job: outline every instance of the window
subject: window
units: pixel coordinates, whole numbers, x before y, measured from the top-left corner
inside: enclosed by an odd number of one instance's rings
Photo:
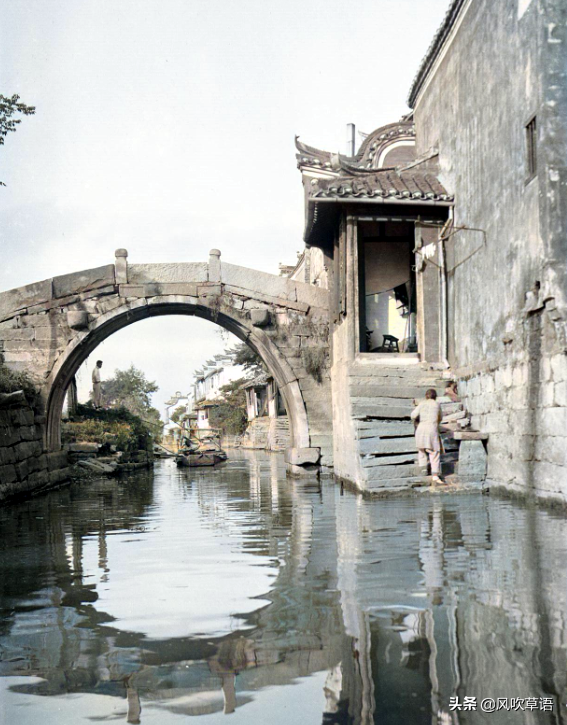
[[[535,177],[537,173],[537,132],[536,117],[533,117],[526,126],[526,139],[527,181],[529,181]]]

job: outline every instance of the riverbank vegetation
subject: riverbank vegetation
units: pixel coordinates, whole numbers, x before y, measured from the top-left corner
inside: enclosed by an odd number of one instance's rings
[[[30,404],[35,402],[37,394],[37,390],[31,379],[24,373],[11,370],[5,365],[3,355],[0,352],[0,394],[7,394],[22,391]]]
[[[143,450],[152,450],[154,443],[160,443],[163,425],[158,412],[151,404],[151,395],[159,389],[156,383],[148,380],[142,371],[131,365],[127,370],[116,370],[112,377],[102,382],[101,387],[103,408],[95,408],[91,402],[85,405],[78,405],[69,418],[63,425],[62,434],[65,443],[80,442],[95,442],[108,447],[113,446],[117,451],[128,452]]]
[[[234,435],[239,436],[243,434],[246,428],[247,423],[246,404],[246,396],[242,386],[246,381],[246,378],[241,378],[225,385],[220,388],[220,396],[209,402],[215,405],[210,409],[209,416],[209,423],[211,428],[221,430],[224,435]]]
[[[62,435],[64,443],[85,442],[93,442],[109,448],[113,446],[117,451],[128,452],[153,449],[153,444],[157,441],[152,426],[123,407],[111,409],[95,409],[90,403],[85,405],[78,405],[75,413],[67,420],[63,422]]]

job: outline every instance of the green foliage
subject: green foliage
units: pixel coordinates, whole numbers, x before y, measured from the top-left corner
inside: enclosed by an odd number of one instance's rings
[[[247,422],[246,407],[246,398],[245,391],[239,388],[246,382],[245,378],[241,378],[221,387],[220,391],[222,395],[222,397],[214,401],[217,405],[209,411],[209,422],[212,428],[221,429],[224,434],[235,435],[242,435],[246,427]]]
[[[28,402],[33,403],[37,395],[37,391],[35,386],[29,377],[24,373],[11,371],[4,363],[3,355],[0,352],[0,393],[10,393],[22,390],[26,396]]]
[[[105,408],[125,409],[135,416],[143,420],[152,432],[156,440],[160,438],[163,425],[159,413],[151,404],[151,395],[158,390],[157,383],[148,380],[142,371],[132,365],[126,370],[116,370],[113,377],[101,383],[102,403]]]
[[[255,375],[257,375],[264,371],[264,370],[261,358],[245,343],[241,343],[234,348],[226,351],[226,354],[231,358],[233,365],[242,365],[244,369],[250,371]]]
[[[26,115],[31,115],[35,114],[35,107],[24,104],[19,101],[19,96],[15,94],[10,97],[0,95],[0,145],[5,144],[5,138],[9,132],[15,132],[17,124],[21,123],[21,118],[15,117],[19,114]],[[2,182],[0,182],[1,187],[6,185]]]
[[[302,357],[306,372],[310,375],[319,383],[321,383],[323,378],[323,372],[325,368],[327,354],[326,349],[319,347],[315,347],[311,348],[305,348],[302,352]]]
[[[182,415],[184,415],[186,411],[186,410],[185,406],[178,406],[172,413],[170,417],[170,420],[176,423],[179,423],[181,419]]]
[[[85,405],[79,404],[75,415],[72,420],[63,423],[63,437],[64,441],[78,440],[112,444],[122,451],[131,452],[138,450],[151,450],[155,439],[151,426],[139,417],[133,414],[125,408],[101,409],[94,409],[90,403]]]

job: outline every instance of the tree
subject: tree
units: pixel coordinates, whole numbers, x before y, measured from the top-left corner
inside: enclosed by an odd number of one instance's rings
[[[241,343],[234,348],[226,351],[226,355],[230,357],[234,365],[242,365],[244,369],[251,372],[255,375],[257,375],[264,371],[262,360],[247,344]]]
[[[148,380],[142,371],[132,365],[126,370],[116,370],[113,377],[101,383],[101,389],[103,406],[107,408],[124,408],[144,421],[150,426],[156,437],[160,435],[163,424],[160,419],[159,411],[151,406],[151,395],[158,390],[157,383]]]
[[[15,117],[19,114],[26,115],[31,115],[35,114],[35,107],[24,104],[19,101],[19,96],[15,94],[10,97],[0,95],[0,145],[4,145],[6,136],[10,132],[15,132],[17,124],[21,123],[21,118]],[[0,181],[0,185],[5,186],[3,182]]]
[[[186,409],[185,406],[178,406],[172,413],[170,417],[171,422],[179,423],[182,416],[186,413]]]
[[[221,397],[215,399],[215,407],[210,409],[209,416],[209,421],[212,428],[217,428],[222,430],[224,434],[237,435],[241,435],[246,428],[247,421],[246,406],[246,396],[245,391],[240,387],[246,382],[246,378],[240,378],[220,388]]]

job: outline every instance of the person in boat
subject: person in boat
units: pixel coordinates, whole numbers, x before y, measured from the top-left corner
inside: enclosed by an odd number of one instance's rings
[[[458,394],[457,383],[454,381],[449,381],[446,386],[444,393],[444,395],[450,398],[452,402],[460,402],[460,397]]]
[[[432,483],[437,484],[443,483],[440,474],[440,464],[441,442],[439,432],[439,424],[442,418],[441,406],[436,400],[437,394],[435,389],[427,389],[425,399],[411,412],[411,417],[414,422],[418,422],[415,434],[416,447],[418,448],[418,464],[422,469],[426,469],[429,460],[432,478]]]

